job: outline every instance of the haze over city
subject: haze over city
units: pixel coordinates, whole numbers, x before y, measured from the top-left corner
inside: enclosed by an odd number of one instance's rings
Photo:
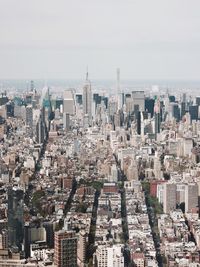
[[[83,79],[87,65],[89,66],[90,74],[93,79],[115,79],[115,68],[120,67],[123,74],[123,79],[135,80],[199,80],[200,58],[199,48],[200,42],[200,19],[199,14],[200,4],[199,0],[173,0],[165,1],[153,0],[149,1],[113,0],[106,1],[78,0],[71,1],[67,0],[20,1],[6,0],[1,0],[0,19],[0,60],[0,79],[23,79]]]

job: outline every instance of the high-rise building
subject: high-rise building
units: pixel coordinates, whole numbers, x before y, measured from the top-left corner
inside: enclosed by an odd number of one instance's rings
[[[69,130],[70,128],[70,115],[69,114],[64,112],[63,115],[63,127],[65,130]]]
[[[132,91],[133,107],[133,111],[135,111],[139,110],[140,111],[144,111],[145,109],[144,110],[145,106],[145,100],[144,91]]]
[[[83,98],[82,94],[76,94],[76,103],[79,103],[77,104],[82,105],[83,103]]]
[[[74,90],[72,89],[67,89],[69,90],[65,90],[63,96],[63,112],[68,114],[70,115],[74,115],[75,113],[75,105]]]
[[[107,246],[105,245],[99,245],[94,255],[94,266],[99,267],[124,267],[124,258],[122,253],[122,249],[120,245]]]
[[[161,122],[160,115],[160,103],[159,99],[157,99],[154,107],[154,111],[155,125],[155,138],[157,138],[157,134],[160,133],[160,126]]]
[[[8,231],[5,229],[3,229],[0,233],[0,250],[8,249]]]
[[[176,209],[176,202],[177,204],[176,197],[176,184],[172,183],[166,183],[164,184],[163,199],[163,209],[164,213],[168,213],[172,210]]]
[[[196,105],[200,106],[200,96],[197,96],[196,99]]]
[[[187,103],[183,102],[181,104],[181,119],[186,113],[186,104]]]
[[[169,106],[170,106],[170,113],[171,117],[176,119],[177,122],[180,121],[180,109],[178,103],[174,102],[171,102]]]
[[[185,188],[185,212],[191,212],[193,208],[194,209],[197,209],[198,205],[198,187],[196,183],[192,184],[187,184]]]
[[[83,88],[83,113],[84,115],[88,115],[89,119],[90,124],[91,123],[92,117],[92,96],[91,83],[88,78],[88,72],[86,75],[86,80],[85,84]]]
[[[136,112],[136,116],[137,130],[137,134],[140,135],[141,133],[141,112],[139,111]]]
[[[34,81],[32,79],[30,82],[30,91],[33,92],[35,88],[34,83]]]
[[[79,236],[78,245],[77,253],[79,264],[80,267],[84,267],[85,265],[86,257],[86,253],[87,239],[87,235],[85,231],[83,230],[79,232]]]
[[[117,98],[118,104],[118,110],[122,108],[123,104],[123,96],[120,85],[120,70],[121,69],[117,68],[117,94],[118,100]]]
[[[31,105],[28,105],[26,108],[26,125],[30,127],[33,127],[33,110]]]
[[[44,142],[45,138],[45,124],[42,119],[42,116],[40,116],[37,122],[36,127],[36,141],[38,144],[42,144]]]
[[[18,187],[9,187],[8,190],[8,243],[9,247],[15,247],[17,246],[20,250],[21,245],[23,241],[24,224],[23,213],[23,199],[24,195],[23,190],[22,190]]]
[[[155,100],[150,98],[145,98],[145,111],[146,111],[151,114],[151,117],[153,117],[154,111],[154,106]]]
[[[193,106],[189,106],[189,113],[191,117],[191,120],[198,120],[198,105],[191,105]]]
[[[59,230],[61,231],[55,232],[54,249],[55,250],[54,257],[54,264],[58,267],[77,267],[77,239],[75,235],[75,232],[73,231]]]

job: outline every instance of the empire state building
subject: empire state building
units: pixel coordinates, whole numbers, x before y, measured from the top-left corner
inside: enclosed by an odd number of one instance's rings
[[[84,116],[88,116],[88,118],[91,125],[92,115],[92,98],[91,83],[88,79],[88,73],[87,71],[85,84],[83,88],[83,114]]]

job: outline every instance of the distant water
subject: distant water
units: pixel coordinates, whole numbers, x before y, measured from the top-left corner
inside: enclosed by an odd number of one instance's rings
[[[152,88],[155,84],[161,90],[166,90],[174,92],[174,89],[177,89],[177,91],[188,91],[188,90],[192,93],[196,93],[199,91],[200,96],[200,81],[196,81],[164,80],[153,80],[121,80],[120,85],[121,89],[126,92],[127,91],[139,89],[137,90],[148,90]],[[34,80],[34,84],[36,89],[40,91],[45,85],[49,86],[53,92],[54,92],[69,88],[74,88],[78,91],[81,91],[82,87],[84,84],[84,80],[66,79],[67,80],[55,79],[49,80],[46,82],[43,80],[37,79],[39,80]],[[29,91],[30,87],[30,80],[20,79],[22,80],[0,80],[0,92],[5,90],[10,91]],[[105,80],[91,80],[92,88],[95,90],[104,90],[110,93],[116,92],[116,81],[112,80]]]

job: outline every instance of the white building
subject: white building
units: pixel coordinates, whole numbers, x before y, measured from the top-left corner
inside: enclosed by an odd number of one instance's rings
[[[68,114],[70,115],[74,115],[75,113],[75,103],[74,94],[75,96],[73,89],[67,89],[69,90],[65,90],[63,96],[63,112]]]
[[[145,104],[145,100],[144,91],[132,91],[133,106],[134,110],[144,111],[145,107],[144,108]]]
[[[90,123],[91,122],[92,116],[92,98],[91,83],[88,79],[88,72],[86,76],[86,81],[84,86],[83,89],[83,115],[88,115],[89,119]]]
[[[124,267],[124,258],[122,252],[122,247],[119,245],[114,245],[111,247],[110,247],[106,245],[99,245],[94,255],[94,261],[96,262],[96,266],[98,267],[102,266],[100,267]]]
[[[170,183],[166,183],[164,184],[163,199],[163,207],[164,213],[168,213],[172,210],[176,209],[176,202],[177,204],[176,197],[176,184]]]

